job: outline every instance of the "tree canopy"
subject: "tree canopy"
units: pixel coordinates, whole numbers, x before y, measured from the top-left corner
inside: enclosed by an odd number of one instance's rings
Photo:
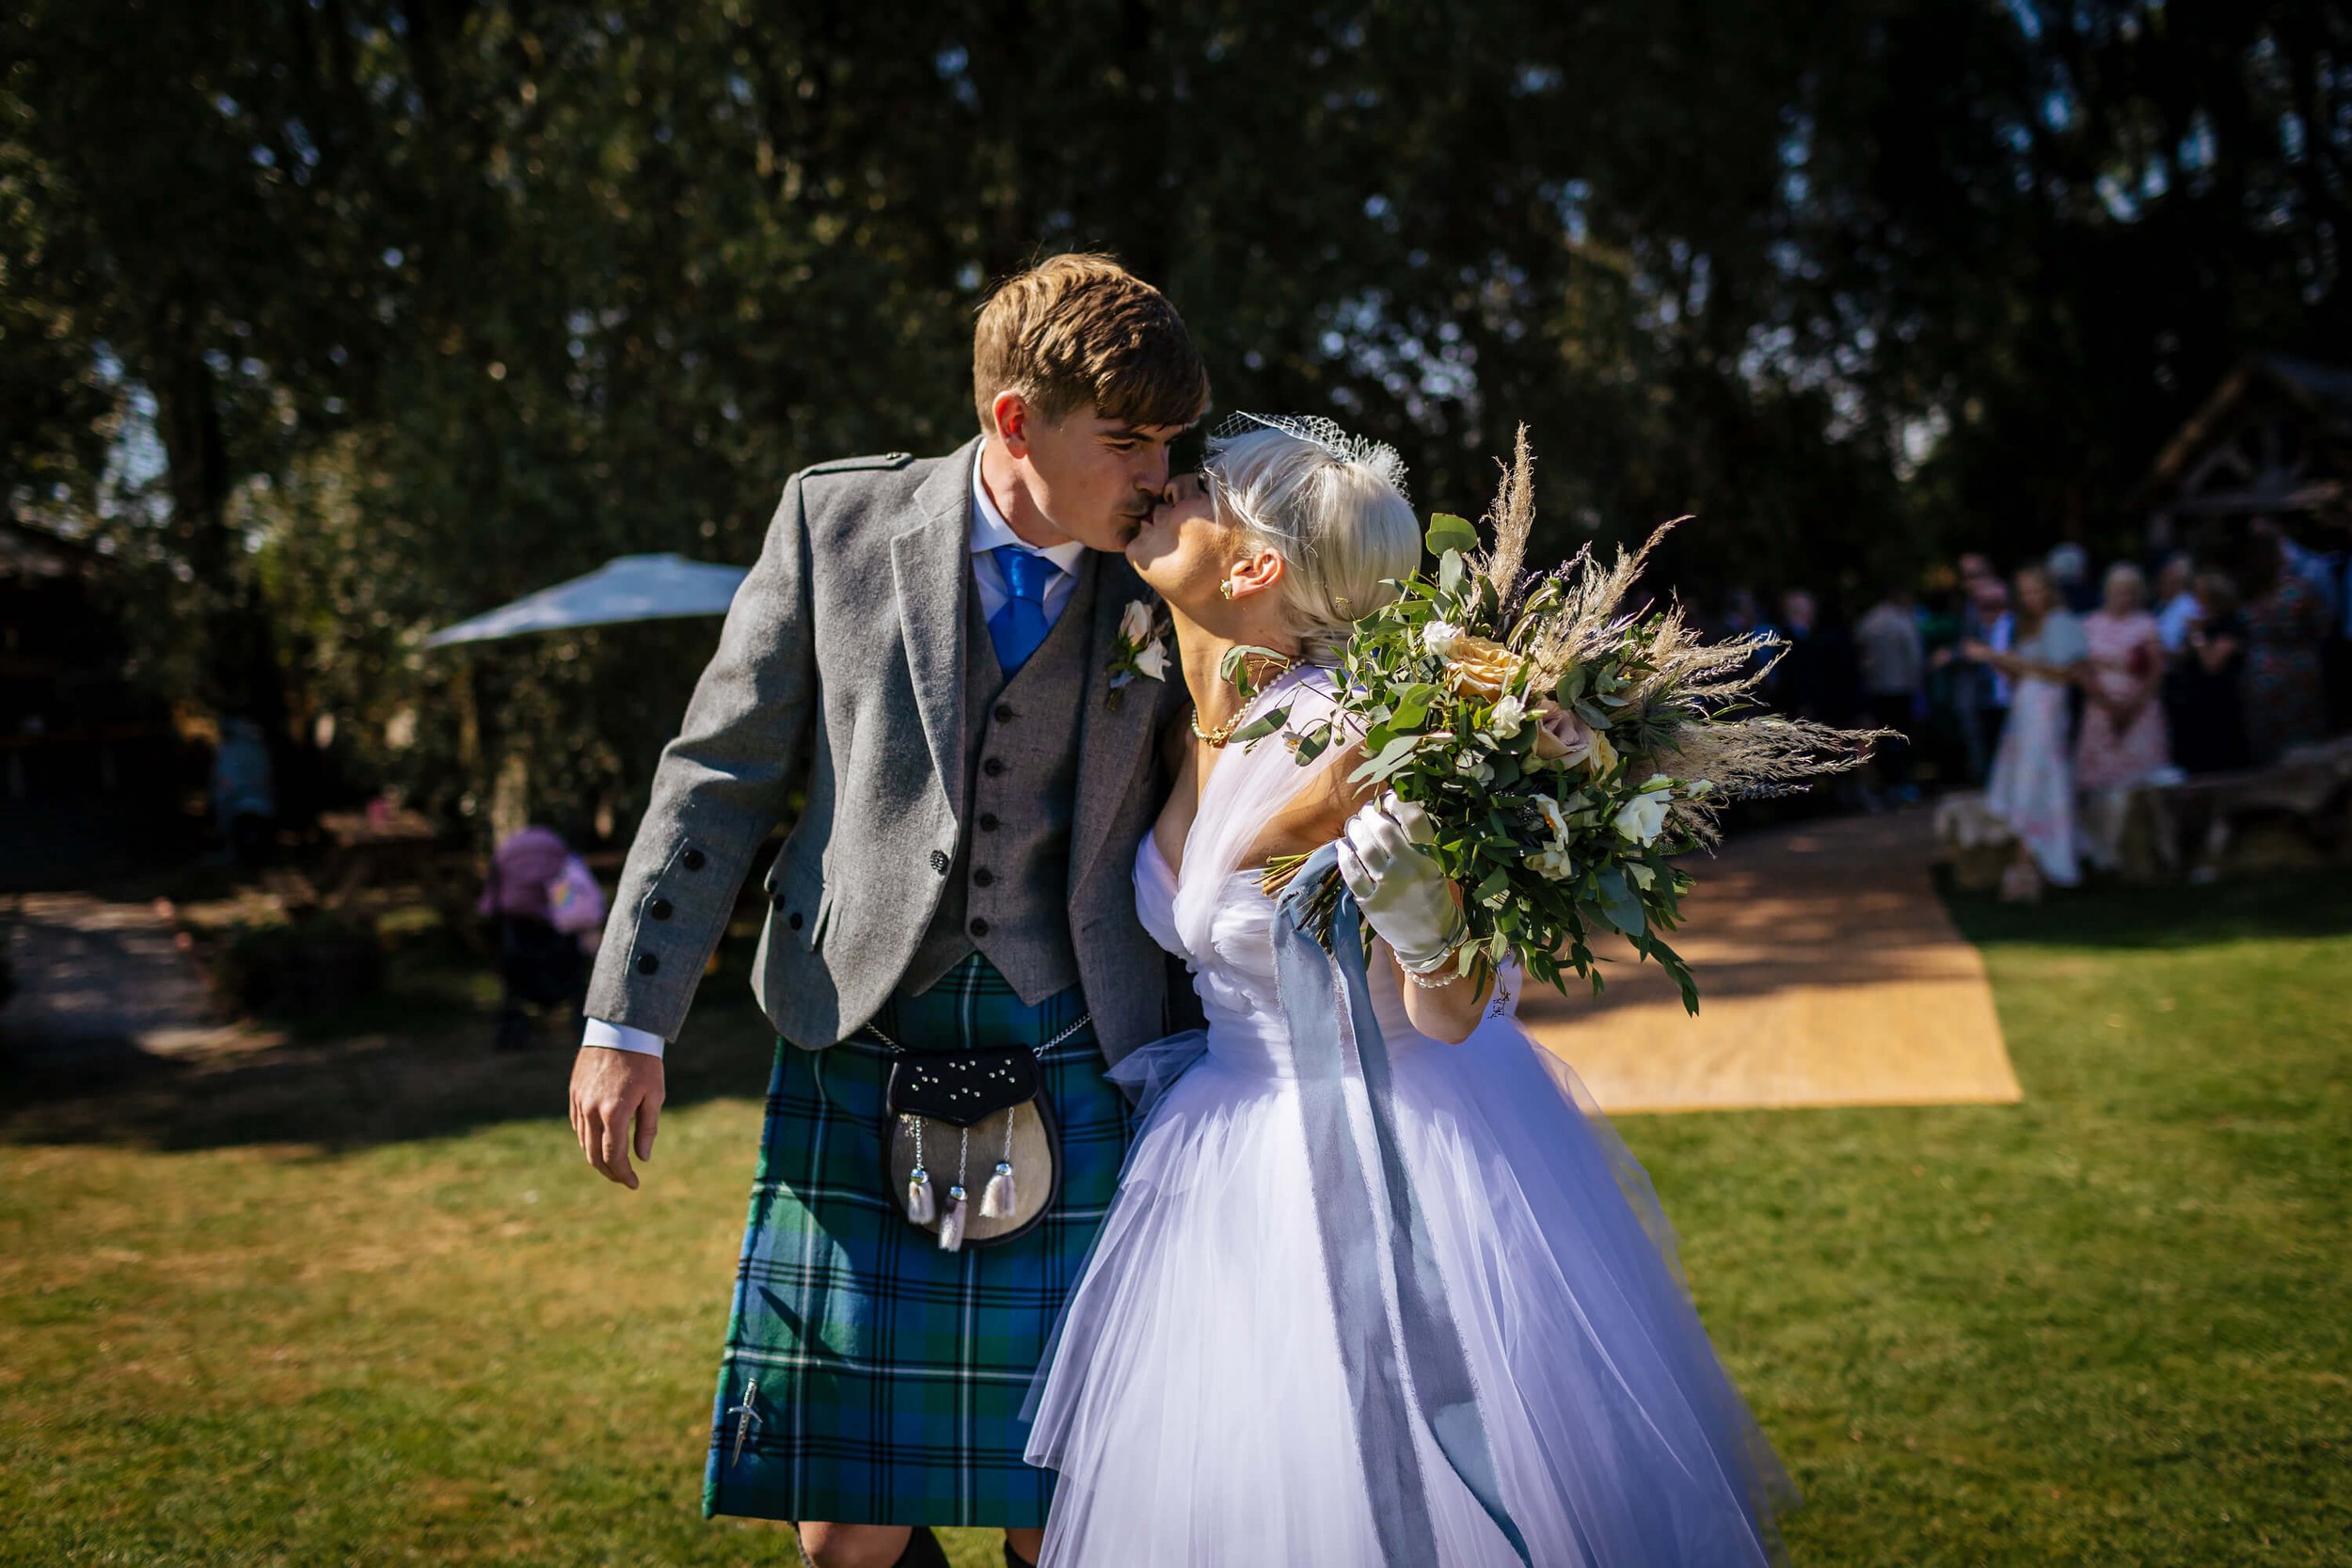
[[[1053,249],[1108,248],[1171,293],[1209,351],[1219,408],[1321,411],[1401,447],[1421,503],[1474,509],[1518,421],[1533,427],[1549,547],[1695,512],[1666,565],[1693,593],[1739,582],[1858,588],[1963,545],[2014,556],[2061,536],[2128,544],[2136,483],[2159,442],[2237,356],[2256,349],[2352,353],[2340,257],[2352,145],[2352,24],[2333,4],[1803,0],[1773,8],[1664,2],[1269,5],[946,0],[921,8],[692,0],[579,7],[475,0],[23,0],[0,20],[0,492],[11,520],[92,540],[119,561],[148,678],[213,705],[251,707],[338,752],[441,811],[475,810],[501,771],[528,766],[534,805],[630,815],[711,630],[634,626],[458,656],[420,652],[416,635],[632,550],[749,562],[786,474],[807,462],[869,450],[946,451],[969,433],[969,314],[990,281]]]

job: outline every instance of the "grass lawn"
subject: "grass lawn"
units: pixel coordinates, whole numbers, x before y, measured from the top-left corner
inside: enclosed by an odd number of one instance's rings
[[[395,972],[398,1001],[265,1053],[75,1083],[0,1079],[0,1563],[791,1563],[791,1544],[773,1529],[698,1518],[704,1428],[757,1127],[767,1044],[737,974],[713,982],[677,1062],[659,1154],[642,1193],[609,1188],[578,1161],[561,1108],[568,1051],[493,1059],[480,1003],[422,970]],[[2303,876],[2189,893],[2090,893],[2023,912],[1961,900],[1963,925],[1984,947],[2026,1100],[2022,1106],[1657,1117],[1621,1124],[1677,1224],[1704,1316],[1808,1499],[1788,1531],[1799,1565],[2328,1563],[2352,1557],[2352,880]],[[960,1565],[996,1564],[978,1534],[951,1540]]]

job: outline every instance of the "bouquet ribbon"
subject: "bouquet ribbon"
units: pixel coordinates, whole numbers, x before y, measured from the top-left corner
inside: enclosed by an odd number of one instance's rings
[[[1282,892],[1274,942],[1279,997],[1288,1018],[1313,1175],[1318,1231],[1384,1563],[1391,1568],[1421,1568],[1438,1559],[1430,1500],[1412,1428],[1416,1416],[1427,1425],[1441,1454],[1525,1564],[1532,1562],[1524,1539],[1502,1501],[1496,1466],[1458,1326],[1452,1313],[1423,1213],[1415,1197],[1398,1142],[1391,1066],[1371,1001],[1359,908],[1342,883],[1326,946],[1310,932],[1307,900],[1327,881],[1338,883],[1336,845],[1326,845],[1306,861]]]

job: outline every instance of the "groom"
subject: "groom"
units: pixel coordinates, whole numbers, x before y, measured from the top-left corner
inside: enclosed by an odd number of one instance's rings
[[[807,800],[771,872],[754,989],[780,1037],[716,1402],[705,1511],[796,1521],[804,1551],[822,1568],[943,1564],[933,1525],[1002,1527],[1009,1564],[1035,1560],[1054,1478],[1023,1463],[1026,1389],[1114,1190],[1128,1134],[1124,1103],[1102,1069],[1166,1032],[1166,962],[1135,916],[1129,858],[1161,797],[1154,739],[1182,701],[1180,683],[1141,680],[1113,691],[1123,610],[1147,594],[1120,554],[1168,481],[1168,448],[1206,408],[1202,358],[1170,302],[1106,258],[1071,255],[1009,279],[979,311],[973,361],[980,436],[942,459],[894,454],[818,465],[793,476],[675,739],[664,751],[597,962],[570,1092],[574,1128],[592,1164],[630,1189],[655,1141],[665,1041],[676,1037],[755,853],[798,785]],[[949,1250],[905,1216],[883,1160],[890,1044],[913,1054],[1038,1048],[1043,1094],[1059,1130],[1059,1190],[1041,1224],[996,1245]]]

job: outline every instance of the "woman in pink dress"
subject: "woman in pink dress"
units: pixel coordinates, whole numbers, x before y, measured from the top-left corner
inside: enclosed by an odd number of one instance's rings
[[[2103,608],[2083,618],[2083,629],[2090,652],[2080,677],[2087,695],[2075,752],[2075,784],[2085,794],[2111,790],[2135,784],[2170,762],[2167,725],[2159,694],[2165,664],[2159,624],[2145,609],[2146,584],[2137,567],[2120,563],[2106,573]]]

